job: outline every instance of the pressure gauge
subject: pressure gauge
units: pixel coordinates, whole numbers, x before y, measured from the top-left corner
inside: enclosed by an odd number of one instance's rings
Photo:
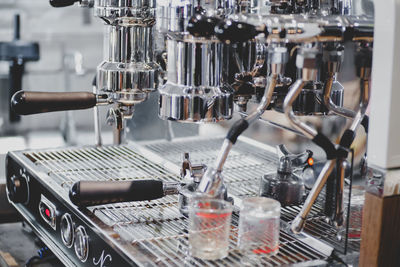
[[[66,213],[62,216],[60,224],[61,232],[61,237],[64,244],[69,248],[71,248],[72,247],[74,243],[75,233],[74,225],[71,217],[70,214]]]
[[[88,237],[85,229],[83,226],[79,226],[76,230],[75,236],[74,247],[76,255],[83,263],[87,260],[89,253],[89,237]]]

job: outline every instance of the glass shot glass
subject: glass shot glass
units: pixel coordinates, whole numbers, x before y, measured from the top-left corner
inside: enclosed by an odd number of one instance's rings
[[[247,265],[251,265],[260,264],[260,257],[269,257],[277,254],[279,250],[280,213],[281,206],[279,201],[270,198],[260,197],[251,197],[243,200],[240,212],[239,223],[238,244],[238,248],[244,256],[242,259],[242,264]]]
[[[191,256],[201,259],[208,260],[215,260],[224,258],[228,255],[229,245],[229,239],[231,224],[232,204],[226,201],[218,199],[194,199],[189,206],[189,251]]]

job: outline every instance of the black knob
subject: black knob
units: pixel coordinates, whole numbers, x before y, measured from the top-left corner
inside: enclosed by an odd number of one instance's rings
[[[75,2],[79,2],[81,0],[51,0],[49,1],[51,6],[56,7],[65,7],[73,5]]]
[[[215,28],[215,32],[217,37],[222,41],[236,43],[241,42],[245,42],[254,38],[259,33],[253,25],[241,22],[237,22],[230,19],[225,21],[218,24]]]
[[[208,17],[204,15],[200,14],[197,14],[190,18],[190,19],[188,23],[187,30],[189,33],[196,37],[210,37],[215,34],[214,30],[215,26],[221,21],[219,19],[212,17]]]
[[[24,177],[12,176],[7,182],[7,186],[9,199],[15,203],[23,203],[27,202],[28,198],[28,186],[27,181]]]

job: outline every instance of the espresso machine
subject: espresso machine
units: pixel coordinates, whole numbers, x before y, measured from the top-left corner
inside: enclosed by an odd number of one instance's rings
[[[96,146],[63,148],[52,150],[9,152],[7,164],[7,186],[9,200],[60,259],[67,265],[109,265],[216,266],[220,265],[239,266],[242,255],[236,248],[238,213],[234,212],[232,222],[233,232],[229,257],[218,261],[206,261],[188,256],[187,204],[192,196],[199,194],[227,200],[239,208],[243,198],[265,193],[280,200],[283,206],[281,214],[280,251],[276,256],[262,260],[263,265],[294,265],[317,266],[333,263],[366,263],[370,258],[378,265],[386,260],[397,262],[390,250],[383,252],[384,240],[365,230],[374,218],[366,216],[376,196],[394,196],[396,190],[385,189],[385,166],[374,157],[369,167],[365,165],[360,175],[367,188],[361,235],[355,236],[352,221],[351,205],[354,170],[353,144],[360,127],[370,134],[380,122],[373,112],[367,115],[369,103],[378,90],[371,86],[371,75],[376,75],[377,36],[387,33],[382,5],[375,6],[375,11],[363,8],[373,6],[369,1],[343,0],[331,1],[275,0],[253,1],[182,1],[50,0],[51,6],[62,7],[77,4],[93,11],[105,24],[104,61],[98,66],[92,92],[67,93],[17,92],[12,99],[13,109],[20,115],[97,107],[101,105],[111,105],[106,120],[115,127],[114,146],[102,146],[98,120],[96,124]],[[241,117],[232,124],[225,137],[191,137],[168,141],[163,140],[135,143],[124,140],[125,121],[134,115],[134,107],[144,101],[156,89],[159,93],[158,115],[160,119],[181,123],[216,123],[232,119],[237,112]],[[324,151],[322,159],[314,165],[312,150],[294,156],[283,144],[276,149],[241,135],[245,130],[272,111],[282,113],[290,126],[281,126],[309,140]],[[358,96],[346,100],[345,89],[339,79],[345,57],[353,57],[353,71],[359,81]],[[340,139],[334,140],[305,119],[310,118],[346,118],[350,123],[336,134]],[[368,153],[388,154],[369,142]],[[380,255],[367,253],[367,248],[379,251]],[[357,108],[351,109],[343,105],[347,101]],[[394,130],[384,127],[377,131],[396,131],[396,122]],[[378,237],[382,247],[372,245]],[[380,81],[382,77],[374,77],[374,83]],[[381,217],[380,228],[386,225]],[[394,61],[385,53],[386,60]],[[397,71],[393,64],[392,76]],[[379,43],[380,49],[388,44]]]

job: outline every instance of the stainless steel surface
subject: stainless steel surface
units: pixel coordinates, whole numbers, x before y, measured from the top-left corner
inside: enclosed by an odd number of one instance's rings
[[[171,39],[167,40],[168,60],[167,70],[168,72],[168,82],[160,88],[159,113],[159,117],[163,119],[180,121],[181,122],[215,122],[230,119],[233,112],[233,92],[231,87],[225,83],[223,75],[226,71],[227,63],[223,56],[224,44],[217,42],[206,42],[194,39],[187,42]]]
[[[343,100],[340,105],[334,102],[334,98],[332,95],[332,91],[336,77],[337,73],[340,71],[344,56],[344,52],[336,49],[332,51],[324,51],[323,58],[324,63],[326,71],[327,71],[325,84],[324,87],[324,93],[323,98],[325,106],[331,111],[336,114],[343,116],[347,118],[353,118],[355,115],[354,111],[343,108]]]
[[[303,179],[297,175],[291,172],[287,173],[280,173],[275,171],[271,173],[265,174],[260,180],[260,196],[276,199],[280,202],[282,206],[301,205],[304,200],[305,194],[305,187]]]
[[[217,171],[221,172],[222,171],[230,151],[231,151],[233,144],[229,140],[225,139],[222,145],[219,154],[218,152],[218,157],[217,157],[215,166]]]
[[[284,110],[287,117],[293,126],[301,132],[308,138],[310,139],[314,138],[317,134],[317,131],[305,123],[295,116],[292,106],[293,106],[293,103],[300,93],[306,83],[306,82],[300,79],[301,80],[298,80],[292,85],[288,94],[285,98],[284,105]]]
[[[296,57],[296,66],[300,71],[301,75],[300,73],[299,79],[301,79],[304,81],[316,81],[318,77],[318,73],[322,62],[321,57],[323,55],[321,55],[319,50],[315,48],[302,47],[298,49],[298,53]]]
[[[160,87],[159,115],[161,119],[183,122],[216,122],[231,119],[233,111],[233,90],[228,83],[227,79],[229,62],[229,53],[227,45],[218,41],[215,37],[196,37],[189,34],[186,28],[192,15],[196,14],[196,9],[200,8],[205,16],[223,17],[224,14],[229,14],[233,5],[233,1],[194,1],[170,2],[166,1],[159,4],[157,16],[159,30],[166,35],[167,65],[167,83]]]
[[[233,113],[233,99],[231,89],[228,87],[196,87],[184,86],[167,83],[160,89],[159,108],[159,117],[162,119],[183,122],[193,122],[197,123],[212,122],[217,122],[230,119]]]
[[[182,179],[187,179],[190,181],[190,182],[199,183],[201,180],[207,168],[207,166],[203,164],[192,164],[190,160],[190,155],[187,151],[183,154],[183,158],[182,167],[180,173]],[[188,174],[188,178],[187,178],[187,174]]]
[[[133,113],[132,106],[145,101],[148,97],[148,93],[156,90],[158,86],[158,78],[160,67],[155,61],[154,46],[154,32],[156,4],[154,0],[137,0],[133,1],[127,0],[94,0],[94,14],[105,22],[106,33],[104,35],[104,60],[97,68],[96,85],[98,92],[107,93],[116,105],[114,113],[121,117],[115,125],[114,134],[114,144],[120,144],[125,142],[125,124],[124,120],[132,118]]]
[[[152,25],[143,26],[131,25],[106,25],[108,31],[105,35],[106,52],[104,61],[97,67],[97,87],[100,92],[109,92],[115,99],[115,101],[126,105],[138,104],[146,99],[147,93],[155,90],[158,85],[158,75],[159,67],[154,61],[153,40],[154,39]]]
[[[280,73],[276,73],[274,72],[275,68],[270,68],[272,69],[272,73],[267,79],[267,85],[265,89],[264,95],[259,105],[256,110],[245,118],[248,122],[250,124],[259,119],[261,116],[266,110],[271,102],[273,93],[277,84],[278,80],[277,82]],[[273,66],[279,64],[270,64]],[[284,65],[282,63],[278,65]]]
[[[75,148],[19,153],[19,157],[34,168],[57,195],[69,203],[67,193],[70,186],[77,180],[107,180],[160,179],[164,181],[179,181],[180,157],[183,151],[190,151],[193,163],[215,161],[216,150],[223,140],[222,138],[202,140],[194,138],[178,140],[171,142],[161,141],[138,145]],[[173,195],[149,202],[132,202],[92,207],[79,212],[96,227],[99,235],[116,249],[140,265],[180,266],[186,264],[198,266],[202,265],[213,266],[227,265],[239,267],[241,255],[236,249],[237,231],[237,213],[233,215],[229,257],[219,261],[203,261],[187,256],[187,242],[186,219],[179,211],[177,196]],[[275,169],[276,156],[270,147],[257,143],[252,143],[242,138],[233,149],[225,167],[225,177],[231,194],[240,198],[256,195],[258,187],[256,182],[265,171]],[[310,247],[282,230],[280,239],[281,245],[279,254],[271,258],[262,260],[263,265],[275,266],[285,264],[316,265],[323,264],[328,256]],[[314,206],[306,230],[319,234],[321,239],[336,239],[334,232],[327,232],[321,221],[320,210]],[[282,210],[283,223],[291,220],[298,211],[297,206]],[[175,168],[176,172],[168,171]],[[148,160],[151,155],[152,161]]]
[[[179,193],[180,185],[180,183],[178,182],[165,182],[167,183],[163,183],[163,189],[164,195],[175,195]]]
[[[351,110],[344,108],[333,101],[334,97],[332,95],[332,89],[335,79],[333,75],[334,74],[328,74],[328,76],[325,82],[324,88],[324,92],[323,96],[325,107],[326,107],[335,114],[343,116],[347,118],[352,118],[355,116],[355,112]],[[341,102],[343,106],[343,98]]]
[[[101,146],[102,144],[101,130],[101,126],[99,114],[99,110],[97,106],[95,106],[93,110],[94,122],[94,126],[95,144],[97,146]],[[97,93],[97,89],[95,85],[93,87],[93,93]]]
[[[137,24],[139,25],[154,22],[155,12],[155,7],[156,1],[154,0],[113,0],[94,0],[94,10],[95,16],[102,18],[111,24],[119,23],[122,24]]]

